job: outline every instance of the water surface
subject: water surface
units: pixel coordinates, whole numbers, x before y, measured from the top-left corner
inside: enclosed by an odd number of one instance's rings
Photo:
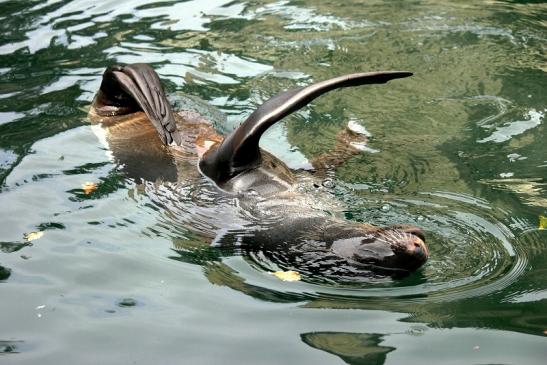
[[[539,228],[547,226],[546,61],[546,6],[538,2],[354,1],[341,3],[329,1],[115,1],[51,0],[47,1],[0,1],[0,363],[16,364],[225,363],[372,364],[486,364],[543,364],[547,355],[547,234]],[[371,136],[366,150],[329,174],[329,189],[345,206],[335,213],[350,220],[382,224],[409,223],[425,228],[432,257],[422,269],[405,279],[378,277],[355,283],[342,282],[257,254],[245,255],[211,246],[203,237],[231,211],[223,204],[210,204],[212,186],[204,184],[181,189],[133,180],[114,161],[88,124],[87,111],[107,64],[147,62],[157,70],[175,101],[186,95],[225,132],[232,130],[263,101],[280,91],[349,72],[394,69],[412,70],[416,76],[382,85],[350,89],[328,94],[269,131],[261,145],[295,168],[333,147],[336,134],[350,122],[362,125]],[[301,271],[303,280],[289,284],[268,273],[280,269]],[[87,195],[81,185],[95,182],[98,188]]]

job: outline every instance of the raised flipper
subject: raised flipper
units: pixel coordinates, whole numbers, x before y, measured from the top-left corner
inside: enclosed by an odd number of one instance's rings
[[[386,71],[384,72],[356,73],[342,76],[313,84],[308,86],[286,91],[266,101],[256,110],[233,132],[227,137],[219,147],[205,156],[200,162],[200,167],[203,172],[217,183],[222,183],[243,172],[258,166],[261,161],[259,142],[261,136],[271,126],[286,116],[306,105],[319,96],[333,89],[370,84],[381,84],[393,79],[411,76],[412,72],[400,71]]]
[[[94,102],[95,109],[98,115],[107,116],[122,115],[142,110],[147,116],[158,132],[160,138],[165,145],[174,142],[180,145],[181,137],[177,130],[173,113],[166,96],[157,73],[149,66],[145,64],[132,64],[127,66],[115,65],[107,68],[103,75],[102,84]]]

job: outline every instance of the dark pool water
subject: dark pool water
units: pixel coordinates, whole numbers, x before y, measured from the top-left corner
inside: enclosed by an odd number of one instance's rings
[[[547,230],[547,162],[546,114],[547,108],[547,5],[534,1],[240,1],[51,0],[45,1],[0,1],[0,363],[13,364],[439,364],[544,364],[547,354]],[[222,221],[225,205],[207,205],[211,186],[193,186],[191,191],[132,180],[113,160],[88,123],[87,112],[105,65],[147,62],[159,72],[169,93],[180,100],[187,94],[225,132],[232,130],[259,104],[279,91],[350,72],[389,69],[413,70],[415,77],[386,84],[345,90],[326,95],[268,132],[261,145],[294,167],[302,167],[311,159],[332,147],[337,132],[350,122],[361,124],[371,135],[367,150],[346,162],[329,177],[344,208],[333,213],[348,219],[383,224],[408,223],[425,228],[432,257],[422,269],[405,279],[377,277],[349,284],[255,254],[244,255],[210,246],[202,236],[218,229],[210,218]],[[285,282],[268,273],[280,269],[302,271],[302,281]],[[87,182],[97,183],[97,189],[87,195],[81,186]]]

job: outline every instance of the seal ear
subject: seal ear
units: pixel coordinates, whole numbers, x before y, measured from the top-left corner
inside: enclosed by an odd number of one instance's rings
[[[149,65],[136,63],[124,66],[118,65],[108,67],[104,73],[100,89],[94,101],[94,106],[98,115],[106,116],[121,115],[141,110],[145,113],[158,132],[160,138],[164,144],[169,144],[174,141],[180,145],[181,137],[177,131],[175,121],[172,110],[166,97],[160,80],[157,74]]]
[[[316,83],[308,86],[286,91],[273,97],[265,102],[256,110],[233,132],[228,136],[218,148],[205,156],[200,162],[200,167],[203,172],[217,183],[222,183],[243,172],[258,166],[261,161],[259,142],[261,136],[271,126],[286,116],[303,107],[319,96],[329,91],[340,88],[370,84],[381,84],[393,79],[411,76],[412,72],[402,71],[383,71],[381,72],[359,73],[346,75]]]

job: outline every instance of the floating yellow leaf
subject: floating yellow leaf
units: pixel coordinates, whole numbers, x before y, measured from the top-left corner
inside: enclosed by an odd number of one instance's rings
[[[97,184],[92,182],[87,182],[83,184],[82,183],[82,188],[85,194],[90,194],[97,189]]]
[[[295,271],[278,271],[274,272],[271,272],[271,274],[284,281],[292,282],[293,281],[297,281],[301,280],[301,278],[300,273],[299,273]]]
[[[32,241],[41,238],[44,234],[44,232],[38,231],[36,232],[31,232],[24,235],[24,238],[28,241]]]
[[[539,218],[539,228],[540,230],[547,229],[547,217],[542,215],[540,215]]]

